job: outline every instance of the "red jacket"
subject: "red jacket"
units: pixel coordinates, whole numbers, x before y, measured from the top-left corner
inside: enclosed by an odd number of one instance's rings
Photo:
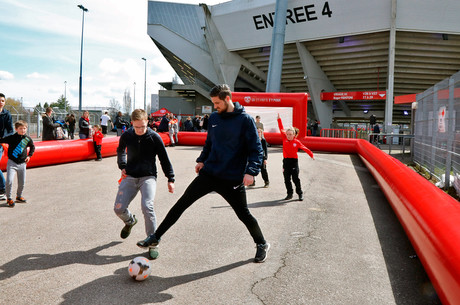
[[[104,136],[100,131],[96,131],[98,132],[95,132],[93,136],[93,140],[96,144],[97,145],[102,145],[102,140],[104,137]]]
[[[297,159],[298,157],[297,153],[298,149],[302,149],[304,151],[313,159],[314,159],[313,153],[306,147],[297,139],[295,138],[291,141],[288,140],[282,123],[281,118],[278,119],[278,124],[280,131],[282,135],[283,143],[283,157],[286,158],[293,158]]]

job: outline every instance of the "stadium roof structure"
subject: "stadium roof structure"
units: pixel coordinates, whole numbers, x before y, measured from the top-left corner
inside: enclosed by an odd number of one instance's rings
[[[332,122],[332,117],[366,119],[363,110],[368,110],[368,115],[374,114],[379,118],[390,117],[388,124],[408,120],[403,113],[409,106],[393,105],[393,96],[420,93],[460,70],[460,0],[427,0],[423,1],[403,0],[352,0],[348,1],[330,0],[289,0],[286,19],[284,50],[281,79],[281,92],[308,92],[311,96],[314,116],[322,121],[323,128]],[[148,34],[183,82],[183,85],[173,84],[171,88],[184,96],[207,95],[210,88],[219,83],[227,83],[236,91],[265,92],[273,32],[276,0],[234,0],[211,6],[205,4],[195,5],[149,1],[148,12]],[[387,101],[320,101],[320,93],[336,91],[387,91]],[[388,115],[388,103],[392,106]]]

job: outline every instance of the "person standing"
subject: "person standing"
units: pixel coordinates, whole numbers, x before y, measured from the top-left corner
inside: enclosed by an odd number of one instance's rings
[[[258,134],[261,141],[261,143],[263,150],[263,162],[261,168],[261,174],[264,181],[264,188],[268,188],[269,186],[269,180],[267,168],[268,152],[267,143],[263,135],[263,129],[259,128],[258,130]]]
[[[93,144],[96,155],[96,161],[102,161],[102,157],[101,153],[102,143],[104,136],[101,132],[101,126],[97,125],[94,125],[93,128]]]
[[[255,124],[256,124],[257,129],[262,129],[260,130],[264,131],[264,126],[259,115],[258,114],[255,118],[256,120]]]
[[[68,126],[69,134],[70,139],[74,140],[74,135],[76,123],[76,119],[74,113],[70,114],[66,117],[65,121]]]
[[[129,211],[128,206],[140,190],[141,194],[141,205],[145,223],[145,231],[148,236],[154,233],[156,228],[156,216],[154,210],[154,199],[156,191],[157,172],[156,163],[156,156],[158,156],[164,174],[168,179],[168,189],[170,193],[174,193],[174,172],[162,140],[160,136],[148,127],[148,117],[146,112],[141,109],[136,109],[131,113],[132,127],[128,129],[121,135],[117,152],[117,161],[122,176],[114,205],[114,212],[125,224],[120,234],[121,239],[126,239],[130,234],[132,228],[137,222],[137,218]],[[149,255],[150,259],[156,259],[159,255],[156,245],[152,245],[149,249]]]
[[[205,144],[194,169],[198,175],[191,183],[178,201],[171,209],[156,231],[145,239],[136,243],[140,247],[149,247],[158,245],[163,234],[179,219],[183,212],[197,200],[205,195],[214,191],[222,196],[231,206],[239,218],[245,225],[257,246],[257,250],[254,261],[260,264],[266,260],[270,245],[265,239],[257,221],[248,209],[245,186],[252,184],[255,176],[259,173],[263,154],[261,145],[257,133],[254,121],[239,103],[233,103],[230,89],[228,85],[216,85],[210,92],[211,99],[217,112],[212,113],[209,119],[209,127]]]
[[[169,130],[170,114],[168,113],[166,113],[162,118],[160,123],[158,127],[158,132],[168,132]]]
[[[186,120],[185,120],[183,124],[184,128],[184,131],[194,131],[193,128],[193,124],[190,116],[188,116]]]
[[[317,120],[315,119],[311,126],[312,126],[312,136],[317,136],[317,133],[319,125]]]
[[[294,127],[287,128],[285,131],[279,113],[277,119],[279,128],[282,136],[283,144],[283,173],[285,186],[287,191],[287,197],[283,200],[289,200],[293,198],[293,190],[291,182],[291,178],[294,183],[296,188],[296,192],[299,197],[299,201],[303,201],[303,193],[301,187],[301,183],[299,177],[298,154],[298,149],[302,149],[304,151],[314,160],[314,154],[306,147],[296,138],[298,134],[298,129]]]
[[[117,136],[121,136],[124,131],[124,129],[125,131],[128,125],[129,127],[129,122],[123,119],[123,116],[121,111],[120,110],[117,114],[115,121],[115,125],[117,133]]]
[[[56,128],[62,126],[58,123],[55,123],[52,117],[53,110],[51,107],[47,107],[45,113],[42,120],[43,120],[43,124],[42,141],[53,140],[57,139],[56,138]]]
[[[4,94],[0,92],[0,139],[1,139],[9,135],[13,134],[13,128],[12,117],[9,111],[4,108],[6,102],[6,98]],[[5,189],[5,179],[2,171],[0,169],[0,200],[6,200]],[[2,158],[3,152],[3,146],[0,145],[0,159]]]
[[[26,165],[34,153],[35,147],[32,139],[26,134],[28,126],[27,122],[20,120],[15,123],[16,133],[13,134],[0,139],[0,143],[4,143],[8,144],[8,155],[7,170],[6,189],[7,203],[9,207],[15,207],[15,202],[12,198],[12,191],[13,181],[17,172],[18,178],[16,197],[16,202],[26,203],[27,201],[22,195],[24,189],[26,178]]]
[[[100,121],[102,129],[102,134],[106,135],[107,133],[109,123],[109,121],[112,125],[110,116],[109,116],[107,111],[105,111],[104,115],[101,116]]]
[[[89,120],[89,113],[88,111],[84,111],[82,116],[79,120],[79,138],[82,139],[86,139],[90,137],[90,128],[91,128]]]

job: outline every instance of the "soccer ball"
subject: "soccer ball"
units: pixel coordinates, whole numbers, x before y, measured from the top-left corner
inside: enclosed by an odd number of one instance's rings
[[[129,263],[128,270],[130,276],[137,281],[142,281],[146,279],[150,274],[152,270],[151,264],[149,260],[147,258],[143,257],[136,257]]]

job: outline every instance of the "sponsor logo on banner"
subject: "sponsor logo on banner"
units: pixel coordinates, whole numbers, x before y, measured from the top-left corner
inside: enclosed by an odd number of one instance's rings
[[[442,107],[440,107],[438,114],[438,132],[443,133],[445,133],[446,132],[445,125],[446,107],[444,106]]]

